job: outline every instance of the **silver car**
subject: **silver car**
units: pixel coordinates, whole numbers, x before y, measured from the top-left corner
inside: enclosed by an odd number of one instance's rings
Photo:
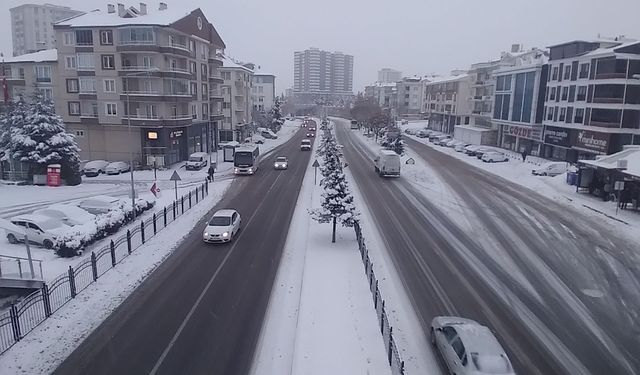
[[[449,373],[457,375],[516,375],[506,353],[490,329],[470,319],[455,317],[440,316],[433,319],[431,326],[431,340],[434,347],[439,352],[447,367]]]

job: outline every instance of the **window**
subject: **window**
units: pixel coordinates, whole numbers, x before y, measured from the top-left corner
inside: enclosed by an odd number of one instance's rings
[[[208,100],[208,89],[207,84],[202,84],[201,86],[201,90],[202,100]]]
[[[555,66],[552,70],[552,80],[556,81],[558,80],[559,72],[559,67]]]
[[[265,89],[261,86],[259,86],[258,89],[258,93],[263,93],[263,89]]]
[[[189,51],[193,53],[195,56],[196,49],[196,45],[195,41],[191,40],[189,40]]]
[[[114,55],[103,55],[101,56],[102,64],[102,69],[105,70],[111,70],[115,69],[115,59]]]
[[[587,86],[579,86],[578,89],[577,94],[576,101],[585,101],[586,99],[587,90]]]
[[[79,81],[80,93],[94,93],[96,92],[95,79],[93,78],[79,78]]]
[[[75,45],[75,33],[73,32],[64,32],[63,35],[63,45],[67,46],[71,46]]]
[[[205,64],[201,64],[201,80],[203,80],[203,81],[208,79],[208,72],[207,65]]]
[[[93,35],[92,30],[76,30],[75,33],[75,39],[76,45],[83,46],[89,46],[93,45]]]
[[[231,72],[221,72],[221,76],[223,80],[231,80]]]
[[[105,112],[107,116],[117,116],[117,104],[115,103],[105,103]]]
[[[447,342],[452,342],[452,340],[456,337],[457,333],[455,329],[455,328],[448,326],[444,326],[441,331],[442,333],[445,337]]]
[[[458,337],[452,341],[451,345],[456,353],[460,360],[463,360],[466,356],[464,345],[459,337]]]
[[[42,88],[40,89],[43,95],[43,98],[48,101],[54,100],[53,99],[53,89],[51,88]]]
[[[80,138],[84,137],[84,131],[82,130],[76,130],[75,132],[75,136]]]
[[[555,87],[551,87],[550,91],[550,95],[549,99],[550,101],[554,101],[556,96],[556,92],[557,88]]]
[[[581,124],[583,123],[584,119],[584,115],[585,111],[584,108],[576,108],[575,113],[574,119],[574,123]]]
[[[569,88],[567,87],[562,87],[562,95],[561,100],[565,101],[568,100],[568,92]]]
[[[115,85],[115,80],[113,79],[105,79],[104,82],[104,91],[110,93],[114,93],[116,92]]]
[[[68,102],[68,111],[70,116],[80,116],[80,103],[78,102]]]
[[[101,30],[100,33],[100,41],[101,45],[113,45],[113,32],[110,30]]]
[[[67,79],[66,81],[67,93],[77,93],[79,92],[79,88],[78,79]]]
[[[585,63],[580,65],[579,78],[583,79],[584,78],[588,78],[590,65],[589,63]]]
[[[190,94],[195,98],[197,98],[197,83],[193,82],[191,82],[190,85]]]
[[[571,76],[571,65],[566,65],[564,69],[564,80],[569,80]]]
[[[73,70],[76,69],[77,65],[76,64],[76,56],[65,56],[65,68],[69,70]]]
[[[203,103],[202,106],[202,120],[208,120],[208,105],[207,103]]]
[[[547,115],[547,119],[548,121],[552,121],[554,116],[554,107],[549,107],[548,110]]]
[[[566,109],[567,108],[564,107],[560,108],[560,112],[559,116],[558,121],[562,122],[565,121],[566,113]]]
[[[197,63],[192,61],[189,64],[189,72],[192,74],[197,74]]]
[[[193,104],[192,105],[191,107],[192,119],[197,119],[197,105]]]
[[[77,56],[77,69],[80,70],[95,70],[94,55],[90,53],[89,53],[78,53]]]
[[[147,68],[151,68],[153,65],[153,61],[152,57],[148,56],[143,56],[143,67]]]
[[[119,40],[120,44],[125,45],[138,44],[155,44],[155,35],[152,27],[127,27],[119,30]]]
[[[36,81],[39,82],[51,82],[51,67],[49,66],[36,66],[35,70],[36,74]]]
[[[200,52],[200,56],[202,60],[207,60],[209,52],[208,51],[208,46],[203,44],[201,47]]]

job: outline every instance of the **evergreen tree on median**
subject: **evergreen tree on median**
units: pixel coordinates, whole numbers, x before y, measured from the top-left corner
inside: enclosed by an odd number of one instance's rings
[[[276,134],[281,128],[284,123],[283,117],[281,113],[281,103],[279,98],[276,98],[275,103],[269,114],[271,119],[270,128]]]

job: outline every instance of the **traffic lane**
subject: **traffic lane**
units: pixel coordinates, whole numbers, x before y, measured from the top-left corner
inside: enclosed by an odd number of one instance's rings
[[[486,282],[475,276],[475,272],[466,272],[467,266],[455,254],[461,251],[455,247],[474,247],[473,241],[467,238],[461,243],[466,236],[461,230],[449,234],[450,228],[458,228],[445,217],[434,217],[430,214],[439,210],[424,200],[421,194],[408,186],[397,185],[401,180],[382,179],[375,175],[371,166],[369,151],[362,148],[357,139],[352,142],[349,132],[338,130],[339,138],[346,140],[344,151],[353,175],[374,217],[374,221],[382,237],[423,326],[423,334],[428,334],[431,318],[440,315],[456,315],[472,318],[489,325],[497,331],[516,368],[524,374],[561,374],[536,341],[520,326],[508,307],[501,303],[494,290],[484,286]]]
[[[219,275],[220,282],[212,285],[179,337],[157,374],[193,373],[222,374],[243,374],[249,371],[273,284],[302,181],[309,162],[310,154],[299,150],[299,144],[293,144],[275,154],[289,156],[289,170],[273,171],[273,161],[269,170],[263,169],[263,173],[278,175],[276,181],[266,193],[251,222],[244,226],[236,240],[237,249]]]
[[[560,207],[544,197],[502,179],[494,177],[470,165],[411,140],[409,144],[420,156],[435,166],[447,165],[436,170],[455,192],[463,197],[471,215],[476,216],[479,227],[475,234],[486,237],[488,233],[495,239],[535,287],[537,293],[545,302],[559,300],[558,304],[552,305],[558,319],[546,322],[550,328],[594,372],[635,373],[640,372],[640,321],[637,313],[640,309],[640,276],[636,252],[633,245],[623,240],[594,220],[566,207]]]
[[[199,222],[176,250],[60,365],[56,372],[61,374],[146,373],[150,371],[203,289],[214,271],[220,264],[229,250],[229,245],[223,245],[203,252],[202,231],[206,220],[219,208],[237,207],[243,216],[250,215],[264,197],[262,193],[270,189],[278,175],[264,170],[273,165],[274,156],[263,159],[256,178],[238,178],[233,182],[224,198]],[[286,149],[287,145],[297,145],[303,136],[301,132],[277,150]]]

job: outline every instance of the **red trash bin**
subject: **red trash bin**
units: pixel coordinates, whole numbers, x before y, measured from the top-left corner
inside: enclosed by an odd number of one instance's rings
[[[61,185],[61,165],[59,164],[52,164],[47,166],[47,185],[52,187],[56,187]]]

